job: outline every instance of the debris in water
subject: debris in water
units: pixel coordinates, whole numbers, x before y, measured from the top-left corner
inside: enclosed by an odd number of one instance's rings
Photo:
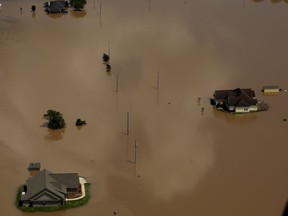
[[[201,113],[204,113],[205,108],[203,107],[201,107]]]

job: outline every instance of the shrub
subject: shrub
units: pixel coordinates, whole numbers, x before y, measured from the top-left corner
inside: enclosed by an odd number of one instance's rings
[[[36,10],[36,6],[34,5],[32,5],[31,9],[34,13]]]
[[[60,129],[65,127],[66,125],[65,121],[63,117],[63,114],[57,111],[53,110],[48,110],[46,114],[43,115],[43,119],[45,119],[49,121],[48,124],[48,128],[53,129],[53,130],[56,129]]]
[[[110,60],[110,56],[104,53],[102,57],[104,62],[108,62]]]
[[[86,124],[86,121],[85,120],[77,119],[75,125],[77,126],[81,126]]]

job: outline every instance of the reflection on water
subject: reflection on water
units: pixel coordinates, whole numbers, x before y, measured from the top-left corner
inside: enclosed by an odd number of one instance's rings
[[[58,141],[63,139],[63,136],[65,132],[65,129],[61,129],[53,130],[49,129],[47,130],[48,134],[45,136],[45,140]]]
[[[213,113],[214,117],[222,121],[223,120],[224,120],[229,123],[236,124],[241,124],[246,123],[251,121],[255,121],[257,118],[257,113],[253,113],[237,114],[225,112],[217,109],[218,108],[213,107]]]
[[[47,15],[48,17],[56,19],[61,17],[64,16],[66,15],[64,14],[60,14],[56,13],[52,14],[54,13],[47,13]]]
[[[70,10],[69,13],[73,18],[81,18],[85,16],[86,16],[87,13],[86,10],[79,10],[81,11],[77,10]]]

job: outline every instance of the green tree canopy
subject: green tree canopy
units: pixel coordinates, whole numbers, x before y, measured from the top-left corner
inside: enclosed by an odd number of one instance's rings
[[[49,120],[48,121],[48,128],[53,129],[53,130],[56,129],[60,129],[65,127],[66,125],[65,121],[63,117],[63,114],[57,111],[53,110],[49,109],[51,110],[48,110],[46,114],[43,115],[43,119]]]
[[[86,124],[86,121],[85,120],[77,119],[75,125],[77,126],[81,126]]]
[[[34,5],[32,5],[31,9],[34,13],[36,10],[36,6]]]
[[[70,5],[74,7],[76,9],[74,10],[79,10],[83,8],[85,7],[83,6],[87,4],[87,1],[85,0],[70,0]]]
[[[104,53],[102,57],[104,62],[108,62],[110,60],[110,56]]]

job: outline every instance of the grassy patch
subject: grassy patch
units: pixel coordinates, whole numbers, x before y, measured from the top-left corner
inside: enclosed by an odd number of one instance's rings
[[[66,210],[66,209],[79,207],[84,205],[87,204],[90,198],[89,189],[90,185],[91,184],[87,183],[85,185],[85,190],[86,194],[84,198],[80,199],[81,200],[68,201],[63,205],[55,206],[51,206],[35,207],[31,207],[19,206],[19,201],[21,197],[21,193],[23,192],[23,186],[20,186],[18,189],[15,204],[18,209],[24,212],[35,212],[39,211],[44,212],[49,212],[62,210]]]

